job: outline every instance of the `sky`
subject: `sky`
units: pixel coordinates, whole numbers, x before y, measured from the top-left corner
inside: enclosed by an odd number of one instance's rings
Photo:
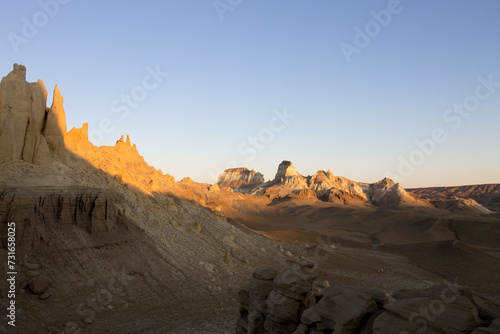
[[[89,123],[90,140],[96,145],[112,145],[124,134],[128,134],[148,163],[179,180],[187,176],[198,182],[214,183],[218,174],[229,167],[247,167],[263,173],[266,179],[273,179],[280,161],[289,159],[303,176],[330,169],[336,174],[361,182],[376,182],[387,176],[407,187],[444,186],[500,182],[500,2],[496,0],[401,1],[209,0],[96,1],[66,0],[14,1],[0,0],[0,77],[7,75],[15,62],[27,66],[27,81],[43,80],[50,95],[57,83],[64,98],[68,129]]]

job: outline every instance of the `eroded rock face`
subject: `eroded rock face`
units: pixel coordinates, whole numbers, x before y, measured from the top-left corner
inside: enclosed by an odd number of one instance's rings
[[[402,188],[401,185],[396,183],[392,180],[388,178],[384,178],[384,179],[378,182],[368,185],[365,190],[371,203],[380,206],[397,206],[401,204],[417,204],[419,201],[415,197],[411,195]]]
[[[119,200],[117,195],[111,192],[85,189],[74,189],[66,191],[58,190],[38,190],[34,192],[29,189],[10,189],[0,191],[0,222],[16,222],[17,238],[17,246],[21,248],[34,249],[42,243],[51,240],[50,231],[54,231],[56,225],[78,226],[89,233],[98,236],[117,229],[118,225],[123,224],[123,219],[114,204]]]
[[[66,132],[65,116],[61,97],[58,88],[54,93],[54,104],[50,110],[46,108],[47,93],[44,83],[40,80],[36,83],[26,83],[26,67],[15,64],[13,71],[3,78],[0,84],[0,163],[15,160],[22,160],[39,165],[50,164],[53,160],[53,154],[61,160],[65,159],[64,142],[64,136]]]
[[[55,153],[55,155],[63,159],[66,157],[64,138],[67,132],[66,120],[66,116],[63,105],[63,98],[56,84],[54,91],[53,98],[53,103],[47,114],[46,123],[44,129],[44,135],[47,141],[48,146],[51,151]]]
[[[303,311],[310,306],[312,298],[308,298],[308,293],[312,290],[312,285],[317,275],[313,269],[313,265],[309,263],[304,263],[299,266],[287,269],[278,274],[274,280],[274,285],[267,301],[268,311],[268,315],[264,324],[264,328],[270,333],[291,333],[296,330],[300,323],[300,317]]]
[[[300,316],[303,310],[310,307],[316,300],[309,296],[314,280],[317,276],[314,271],[311,264],[305,263],[300,266],[287,269],[279,273],[273,269],[257,269],[254,273],[250,283],[249,288],[240,292],[240,316],[238,320],[236,334],[242,334],[291,333],[300,325]]]
[[[314,308],[321,319],[315,323],[319,330],[328,329],[332,329],[336,332],[343,333],[353,333],[364,328],[367,319],[377,310],[377,305],[373,297],[368,294],[357,291],[355,289],[334,287],[326,290],[324,296]]]
[[[218,184],[220,188],[226,187],[235,188],[244,192],[252,189],[264,182],[264,177],[261,173],[250,170],[246,168],[232,168],[224,171],[218,178]]]
[[[239,296],[240,307],[239,309],[240,315],[238,319],[236,333],[239,334],[251,334],[262,333],[264,324],[267,314],[267,300],[271,291],[273,290],[273,281],[278,273],[275,269],[269,268],[261,268],[254,272],[247,290],[241,290]]]
[[[295,168],[291,161],[282,161],[278,167],[277,172],[275,176],[274,182],[283,184],[293,189],[303,189],[307,187],[307,179],[298,172]]]

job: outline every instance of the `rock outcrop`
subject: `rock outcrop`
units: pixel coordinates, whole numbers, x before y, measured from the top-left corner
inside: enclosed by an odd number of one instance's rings
[[[385,207],[396,207],[401,205],[430,206],[426,201],[419,200],[414,196],[408,193],[398,184],[387,178],[373,184],[359,183],[343,177],[335,176],[330,169],[326,172],[321,170],[310,176],[304,176],[299,173],[290,161],[283,161],[279,166],[274,180],[261,184],[252,190],[250,194],[257,195],[267,195],[277,200],[285,198],[302,198],[304,197],[313,198],[308,191],[314,192],[316,197],[325,202],[331,202],[344,205],[354,205],[367,204]]]
[[[343,204],[351,203],[354,201],[359,201],[363,202],[367,201],[367,197],[365,193],[358,183],[342,177],[335,177],[330,169],[329,172],[319,171],[307,180],[310,188],[316,192],[319,198],[325,201]]]
[[[60,158],[65,159],[66,153],[64,138],[67,132],[66,120],[66,116],[63,105],[63,98],[56,84],[53,95],[53,101],[52,105],[48,111],[46,117],[46,122],[43,133],[47,141],[50,150]]]
[[[227,169],[219,175],[217,182],[220,188],[228,187],[241,192],[248,192],[252,189],[258,186],[264,182],[263,174],[250,170],[246,168],[230,168],[232,169]]]
[[[62,98],[57,87],[54,92],[54,104],[49,110],[46,106],[47,93],[44,83],[40,80],[36,83],[26,83],[26,67],[14,63],[14,70],[3,78],[0,84],[0,163],[15,160],[21,160],[40,165],[51,164],[56,156],[60,160],[66,160],[66,153],[64,147],[64,136],[66,132],[65,114],[62,104]]]
[[[97,147],[88,141],[88,124],[85,122],[81,128],[72,128],[65,137],[65,141],[67,150],[82,158],[94,167],[102,170],[124,184],[128,184],[148,193],[164,189],[175,183],[174,177],[154,168],[146,163],[143,156],[139,154],[136,144],[133,144],[128,134],[124,140],[124,136],[117,140],[115,146],[105,146]]]
[[[263,328],[267,315],[267,300],[273,288],[273,281],[279,272],[272,268],[262,268],[256,270],[253,274],[248,289],[240,291],[239,295],[240,309],[239,307],[240,316],[238,319],[236,333],[259,333]]]
[[[401,185],[388,178],[384,178],[384,179],[378,182],[371,184],[364,184],[364,190],[368,198],[372,204],[379,206],[387,207],[391,206],[408,205],[423,205],[428,204],[420,201],[415,197],[407,192],[401,186]]]
[[[100,235],[115,230],[126,222],[115,205],[120,199],[118,195],[108,191],[85,189],[74,189],[63,190],[55,189],[40,189],[35,193],[29,189],[10,189],[0,192],[0,222],[16,222],[17,248],[33,249],[37,247],[43,242],[49,242],[51,238],[50,231],[56,230],[55,225],[76,226],[94,235]],[[2,240],[2,247],[5,247],[5,240]]]
[[[306,263],[301,266],[287,269],[276,275],[275,271],[267,269],[258,269],[254,274],[249,288],[240,292],[240,315],[237,322],[236,334],[301,334],[312,333],[316,334],[333,333],[353,334],[362,333],[398,333],[498,333],[500,318],[500,300],[493,297],[479,294],[466,287],[450,284],[436,285],[427,289],[394,291],[390,296],[380,291],[366,288],[330,287],[324,290],[312,288],[315,275],[313,266]]]
[[[274,333],[278,334],[285,333],[291,333],[296,329],[300,322],[300,316],[304,310],[315,304],[314,296],[310,293],[314,280],[317,276],[314,271],[311,263],[304,262],[299,266],[287,269],[279,273],[272,269],[257,269],[254,273],[248,289],[240,291],[240,316],[238,320],[236,334]]]

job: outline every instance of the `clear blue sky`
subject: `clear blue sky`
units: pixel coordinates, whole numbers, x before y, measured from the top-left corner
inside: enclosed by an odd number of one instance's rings
[[[72,0],[54,9],[55,0],[27,1],[3,1],[0,15],[0,76],[6,76],[15,61],[28,67],[28,81],[43,80],[50,92],[57,83],[65,100],[68,128],[88,122],[91,130],[98,130],[100,121],[107,118],[115,128],[96,144],[111,145],[123,134],[129,134],[148,163],[180,179],[186,175],[199,182],[209,182],[231,162],[263,172],[266,178],[273,178],[279,163],[284,159],[293,161],[298,171],[306,175],[321,169],[359,181],[374,182],[391,173],[405,187],[493,183],[500,183],[500,87],[480,87],[481,100],[474,97],[480,76],[500,82],[500,1],[481,1],[419,1],[401,0],[398,7],[390,1],[350,1],[220,0],[218,14],[213,1],[92,1]],[[420,153],[415,141],[430,138],[437,127],[444,131],[445,141],[437,143],[430,154]],[[134,92],[140,100],[123,119],[122,95]],[[456,113],[446,113],[449,108],[465,101],[472,110],[467,119]],[[371,11],[393,10],[390,22],[376,23]],[[169,73],[158,85],[148,76],[148,70],[157,68]],[[276,109],[296,116],[285,125],[274,119]],[[347,61],[340,45],[356,45],[360,47]],[[372,35],[368,45],[355,33],[355,26]],[[400,159],[409,160],[413,152],[414,163],[402,170]],[[141,97],[144,78],[149,88],[156,87]],[[258,150],[252,147],[248,136],[256,137]],[[36,32],[28,28],[35,24]]]

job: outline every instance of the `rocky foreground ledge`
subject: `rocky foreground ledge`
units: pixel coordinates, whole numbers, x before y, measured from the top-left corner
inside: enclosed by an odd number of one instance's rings
[[[335,287],[321,288],[328,285],[326,281],[320,286],[316,281],[316,269],[312,263],[305,262],[280,272],[268,268],[258,269],[254,272],[247,289],[240,291],[239,298],[240,306],[236,334],[304,334],[359,333],[363,334],[376,333],[384,334],[435,333],[471,333],[475,334],[492,333],[500,333],[500,300],[474,291],[469,288],[446,281],[442,284],[419,290],[399,290],[389,294],[376,290],[365,288]]]

